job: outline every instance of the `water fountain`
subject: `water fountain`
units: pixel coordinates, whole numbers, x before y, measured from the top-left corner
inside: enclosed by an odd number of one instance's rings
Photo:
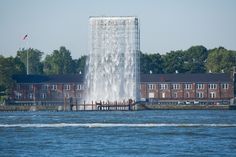
[[[139,99],[139,89],[138,91],[140,81],[139,80],[140,76],[139,71],[139,55],[140,51],[139,36],[139,25],[137,17],[89,17],[89,25],[90,29],[89,36],[89,41],[90,53],[86,63],[86,74],[85,78],[86,92],[86,102],[105,101],[117,101],[119,102],[130,99],[136,100]]]

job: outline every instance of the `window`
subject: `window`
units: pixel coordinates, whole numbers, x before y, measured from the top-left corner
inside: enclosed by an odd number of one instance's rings
[[[78,95],[78,98],[82,98],[82,94],[80,92]]]
[[[42,87],[43,90],[48,90],[48,86],[49,87],[47,84],[43,84]]]
[[[186,94],[187,99],[188,98],[190,98],[190,95],[188,91]]]
[[[20,90],[20,85],[18,83],[17,88],[17,90]]]
[[[41,98],[44,99],[46,98],[46,93],[41,93]]]
[[[187,90],[192,89],[192,84],[185,84],[185,89]]]
[[[34,96],[33,93],[30,93],[29,95],[29,99],[33,99]]]
[[[222,84],[221,85],[223,89],[228,89],[228,86],[230,86],[226,83]]]
[[[214,92],[210,92],[210,98],[216,98],[216,93]]]
[[[173,97],[176,98],[178,97],[177,92],[174,92]]]
[[[203,98],[204,97],[204,93],[202,92],[197,92],[196,95],[197,98]]]
[[[149,92],[149,98],[154,98],[154,93],[153,92]]]
[[[210,84],[208,85],[209,89],[216,89],[217,88],[217,84]]]
[[[20,99],[22,95],[21,93],[17,92],[16,95],[16,99]]]
[[[64,86],[65,91],[66,90],[70,90],[70,86],[71,85],[67,84],[65,85]]]
[[[77,90],[82,90],[83,88],[82,84],[77,84]]]
[[[168,84],[160,84],[160,89],[165,90],[163,89],[168,89]]]
[[[57,90],[57,85],[52,85],[52,90]]]
[[[29,86],[29,90],[33,90],[33,84],[30,84]]]
[[[175,89],[180,89],[180,84],[172,84],[172,88]]]
[[[149,90],[153,90],[154,88],[154,84],[148,84],[148,88]]]
[[[161,94],[161,98],[165,98],[166,97],[165,92],[162,92]]]
[[[69,98],[70,96],[70,94],[69,93],[66,93],[65,92],[64,97]]]
[[[204,89],[204,84],[198,83],[200,84],[195,85],[197,86],[197,89]]]

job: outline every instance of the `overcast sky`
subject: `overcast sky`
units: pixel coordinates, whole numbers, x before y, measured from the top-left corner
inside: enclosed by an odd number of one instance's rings
[[[149,53],[157,52],[162,54],[171,50],[186,49],[193,45],[203,45],[208,48],[212,48],[222,46],[228,49],[236,50],[236,0],[0,0],[0,54],[7,56],[15,56],[18,49],[25,47],[30,47],[41,50],[46,54],[50,54],[53,50],[57,49],[61,46],[66,46],[71,52],[73,59],[77,58],[84,54],[88,53],[88,20],[89,16],[137,16],[140,20],[141,42],[141,51]],[[28,43],[22,40],[25,34],[29,34]]]

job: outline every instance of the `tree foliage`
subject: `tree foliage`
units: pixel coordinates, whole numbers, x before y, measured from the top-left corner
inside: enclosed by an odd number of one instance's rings
[[[154,73],[163,73],[163,59],[161,55],[157,53],[155,54],[145,54],[141,53],[140,56],[140,69],[142,73],[150,73],[151,70]]]
[[[75,71],[74,69],[75,73],[80,73],[84,74],[85,72],[85,68],[87,56],[83,55],[85,56],[82,56],[78,59],[73,60],[74,62]]]
[[[9,93],[9,88],[10,90],[14,83],[13,79],[12,81],[12,76],[15,74],[26,74],[26,70],[24,64],[21,62],[19,58],[15,57],[16,58],[10,57],[6,57],[6,58],[0,55],[0,92],[1,94],[5,94]]]
[[[60,47],[60,49],[58,50],[54,50],[52,54],[51,55],[47,55],[44,62],[44,73],[47,74],[68,74],[75,73],[74,63],[72,59],[70,51],[68,50],[64,47]]]
[[[207,58],[207,60],[206,67],[208,71],[217,72],[222,72],[222,71],[226,72],[230,72],[235,65],[236,67],[236,51],[234,51],[228,50],[222,47],[218,47],[220,48],[214,48],[216,49],[209,50],[209,54]]]
[[[140,67],[141,73],[148,74],[152,71],[152,73],[174,73],[177,71],[180,73],[205,73],[209,71],[214,72],[232,72],[234,66],[236,66],[236,51],[228,50],[222,47],[217,48],[208,50],[203,46],[193,46],[186,50],[182,50],[172,51],[162,55],[158,53],[148,54],[144,53],[140,53]],[[67,74],[80,73],[84,74],[87,56],[82,56],[77,59],[72,59],[70,51],[64,47],[60,47],[59,50],[54,50],[51,54],[47,55],[43,61],[42,58],[43,52],[36,49],[24,49],[17,51],[16,57],[5,57],[0,55],[0,93],[7,93],[12,86],[14,82],[11,78],[15,74],[26,74],[27,52],[29,59],[29,70],[30,74],[44,74],[48,75],[59,74]]]
[[[41,61],[42,59],[43,52],[40,51],[36,49],[28,48],[30,49],[24,49],[17,51],[17,59],[18,57],[23,64],[24,62],[24,64],[27,70],[27,53],[28,55],[28,60],[29,74],[43,74],[43,65]]]

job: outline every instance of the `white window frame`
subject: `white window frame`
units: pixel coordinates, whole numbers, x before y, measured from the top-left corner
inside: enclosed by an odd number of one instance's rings
[[[41,93],[41,97],[42,99],[46,99],[47,95],[46,93]]]
[[[191,83],[188,83],[184,84],[185,89],[187,90],[191,90],[192,88],[192,84]]]
[[[223,89],[228,89],[229,88],[229,84],[227,83],[223,83],[222,86]]]
[[[69,98],[70,98],[70,94],[68,93],[64,93],[64,97]]]
[[[196,95],[197,98],[204,98],[204,93],[202,92],[197,92]]]
[[[178,93],[176,92],[173,93],[174,97],[174,98],[178,98]]]
[[[77,88],[75,89],[79,90],[83,90],[83,85],[81,84],[77,84]]]
[[[211,89],[217,89],[217,84],[213,83],[209,84],[208,83],[208,88]]]
[[[148,90],[154,90],[154,84],[148,84]]]
[[[43,84],[42,87],[43,90],[48,90],[49,86],[48,84]]]
[[[186,92],[186,98],[190,98],[190,93],[188,92]]]
[[[53,84],[52,86],[52,90],[57,90],[57,85]]]
[[[204,84],[200,83],[197,83],[196,85],[197,89],[204,89]]]
[[[32,99],[30,100],[34,99],[34,94],[33,93],[29,93],[29,99]]]
[[[149,92],[148,97],[149,98],[155,98],[155,96],[154,92]]]
[[[161,98],[166,98],[166,93],[165,92],[161,92]]]
[[[180,89],[180,84],[172,84],[172,89],[176,89],[174,90],[179,89]]]
[[[16,99],[21,99],[22,94],[18,92],[16,94]]]
[[[65,84],[64,87],[65,90],[70,90],[70,84]]]
[[[210,92],[210,98],[216,98],[216,92]]]
[[[163,90],[168,89],[168,84],[160,84],[160,89]]]

